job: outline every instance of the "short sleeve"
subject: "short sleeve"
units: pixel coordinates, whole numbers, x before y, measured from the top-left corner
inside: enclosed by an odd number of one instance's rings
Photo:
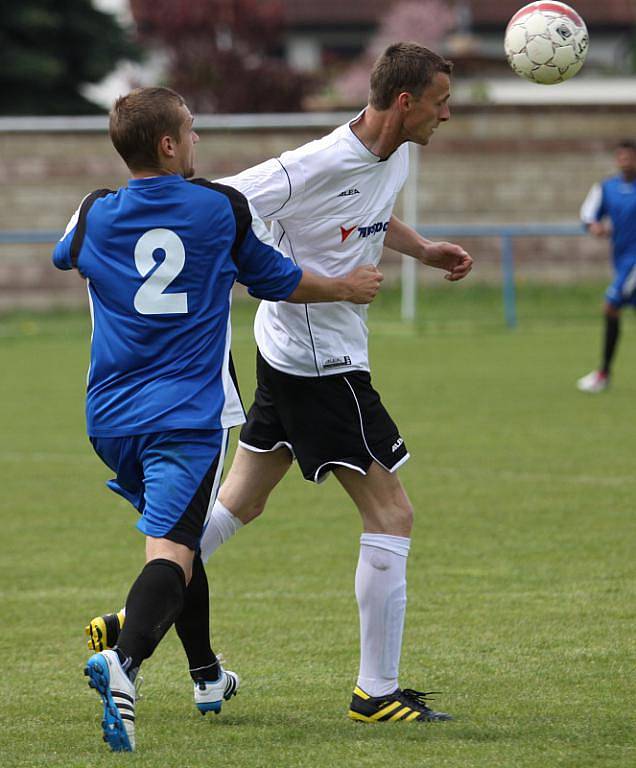
[[[287,299],[296,288],[302,277],[302,270],[275,248],[273,240],[267,228],[250,203],[252,219],[236,253],[235,259],[239,272],[236,280],[246,286],[253,297],[274,301]]]
[[[78,222],[81,207],[81,203],[69,221],[62,237],[55,247],[52,256],[52,260],[55,267],[62,270],[70,270],[73,266],[71,259],[71,246]]]
[[[292,160],[285,161],[284,156],[280,159],[271,159],[233,176],[217,180],[217,182],[237,189],[247,197],[255,210],[262,219],[274,220],[291,215],[301,200],[304,193],[304,178],[299,163]]]
[[[598,183],[592,186],[581,207],[580,212],[580,217],[582,222],[587,225],[600,220],[606,213],[604,203],[604,197],[602,185]]]

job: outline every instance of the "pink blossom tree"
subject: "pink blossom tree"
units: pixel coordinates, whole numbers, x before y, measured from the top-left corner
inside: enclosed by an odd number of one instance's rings
[[[410,41],[418,43],[437,51],[444,39],[457,24],[457,18],[454,8],[441,0],[405,0],[395,4],[387,11],[367,48],[357,61],[332,84],[339,101],[349,104],[362,104],[367,100],[369,81],[369,73],[374,61],[389,44],[400,41]]]

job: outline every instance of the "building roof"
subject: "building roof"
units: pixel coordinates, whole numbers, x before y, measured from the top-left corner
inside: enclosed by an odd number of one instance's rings
[[[286,22],[293,26],[305,26],[324,25],[335,26],[342,24],[359,24],[362,20],[366,23],[375,24],[394,0],[282,0]]]
[[[400,0],[281,0],[287,24],[291,26],[331,26],[366,23],[375,24],[391,5]],[[601,26],[632,25],[636,24],[636,4],[631,0],[571,0],[569,4],[581,14],[588,24]],[[473,25],[478,26],[504,26],[513,14],[524,4],[522,0],[464,0],[470,7]]]

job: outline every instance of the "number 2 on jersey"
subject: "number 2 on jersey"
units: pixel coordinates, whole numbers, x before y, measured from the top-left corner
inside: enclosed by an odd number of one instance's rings
[[[185,264],[185,249],[182,241],[176,233],[169,229],[157,228],[148,231],[137,241],[134,252],[135,266],[143,278],[156,268],[144,282],[135,295],[134,306],[139,313],[146,315],[188,313],[187,292],[164,293],[165,289],[172,283],[181,272]],[[153,256],[157,250],[162,250],[166,257],[158,266]]]

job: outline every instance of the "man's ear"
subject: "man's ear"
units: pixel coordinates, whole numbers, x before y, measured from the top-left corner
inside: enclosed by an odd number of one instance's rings
[[[413,100],[413,95],[409,92],[405,91],[398,94],[396,98],[396,104],[399,111],[402,112],[408,111],[411,108]]]
[[[160,154],[166,157],[171,158],[175,156],[175,151],[176,143],[173,137],[169,135],[165,135],[160,138],[159,144],[159,150]]]

